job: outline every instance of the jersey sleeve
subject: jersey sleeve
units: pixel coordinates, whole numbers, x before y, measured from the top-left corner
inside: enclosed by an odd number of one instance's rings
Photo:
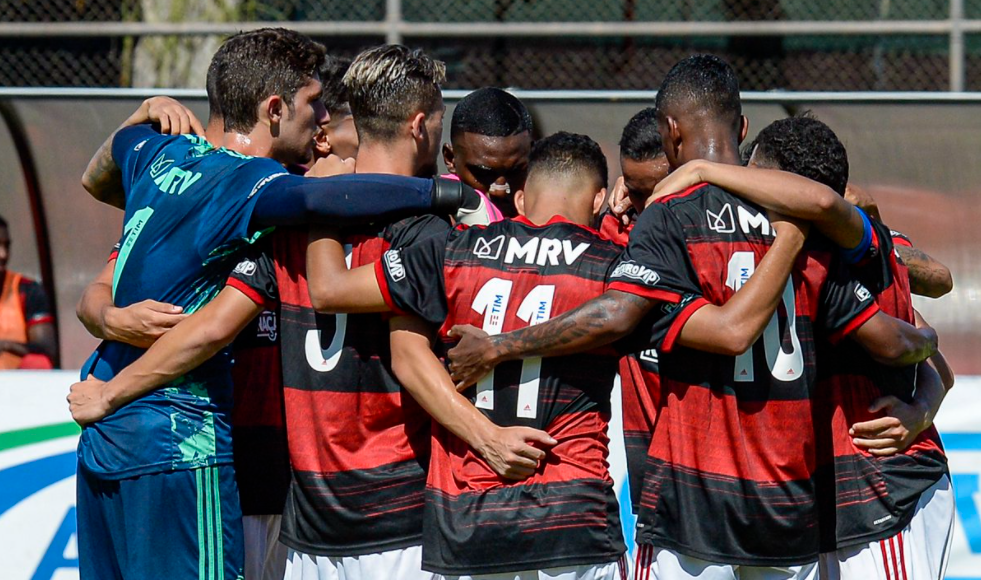
[[[702,293],[688,254],[683,226],[665,204],[654,203],[642,213],[631,233],[628,246],[607,278],[608,288],[664,302],[679,303],[686,295]]]
[[[25,319],[27,327],[43,323],[52,323],[54,319],[46,292],[41,284],[36,281],[26,279],[22,281],[20,290],[24,308]]]
[[[152,161],[155,155],[168,141],[171,137],[161,135],[155,131],[148,125],[143,124],[124,128],[117,131],[113,139],[111,150],[113,159],[121,171],[124,191],[129,192],[133,182]]]
[[[212,241],[221,241],[240,240],[253,241],[252,215],[257,201],[260,195],[282,179],[290,178],[301,179],[305,178],[291,176],[280,164],[270,159],[256,158],[236,168],[227,175],[222,187],[213,196],[207,210],[209,215],[202,223],[203,227],[201,233],[203,237],[213,240],[200,244],[205,247],[212,245]]]
[[[386,303],[394,312],[415,314],[434,326],[441,326],[448,315],[448,310],[443,269],[446,247],[450,240],[460,230],[455,230],[448,235],[434,235],[397,250],[393,243],[393,249],[388,250],[375,265],[376,278]]]
[[[279,301],[278,287],[272,250],[271,240],[267,239],[250,247],[230,275],[227,281],[227,285],[237,289],[256,303],[268,310],[274,310]]]
[[[860,327],[879,311],[872,292],[853,277],[845,265],[839,263],[831,265],[833,269],[822,289],[818,326],[823,329],[832,343],[839,342]]]
[[[889,230],[889,233],[895,247],[896,246],[902,246],[913,247],[913,244],[910,238],[905,234],[901,232],[894,230]]]

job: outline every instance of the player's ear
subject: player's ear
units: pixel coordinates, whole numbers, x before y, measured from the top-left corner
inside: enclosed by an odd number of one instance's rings
[[[598,216],[605,204],[607,198],[608,192],[606,187],[602,188],[594,195],[592,211],[592,214],[594,218]]]
[[[422,112],[418,112],[411,118],[410,125],[411,132],[413,139],[417,142],[421,142],[425,141],[427,137],[426,134],[427,129],[426,126],[426,114]]]
[[[526,215],[525,210],[525,193],[523,189],[520,189],[515,192],[514,197],[514,201],[515,207],[519,215],[524,216]]]
[[[454,152],[451,143],[444,143],[442,147],[442,153],[444,162],[449,172],[456,175],[456,171],[454,159]]]
[[[740,115],[740,122],[739,143],[741,144],[745,139],[748,133],[749,127],[749,123],[748,118],[744,115]]]
[[[267,124],[271,126],[276,125],[282,122],[284,114],[285,104],[280,96],[276,95],[272,95],[265,100],[260,107],[260,120],[265,116]]]

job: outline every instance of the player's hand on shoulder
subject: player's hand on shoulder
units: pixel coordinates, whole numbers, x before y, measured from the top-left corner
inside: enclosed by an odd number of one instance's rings
[[[872,217],[878,221],[882,221],[878,206],[875,200],[867,190],[849,182],[846,186],[844,199],[864,211],[868,216]]]
[[[191,110],[172,98],[164,96],[155,96],[144,101],[138,113],[143,115],[143,119],[138,123],[149,122],[159,125],[161,134],[171,135],[190,134],[204,135],[205,131],[203,126]]]
[[[895,454],[908,448],[920,433],[933,424],[929,409],[915,401],[910,405],[893,396],[889,395],[875,400],[870,408],[871,412],[884,412],[884,416],[873,420],[857,423],[851,427],[849,433],[857,447],[877,456],[886,456]]]
[[[72,385],[67,399],[73,420],[82,427],[101,419],[111,413],[112,409],[104,395],[106,383],[90,375],[86,380]]]
[[[546,452],[543,448],[550,448],[558,442],[543,431],[527,427],[495,427],[494,431],[478,444],[477,451],[496,473],[503,478],[513,480],[522,480],[534,474],[541,462],[546,456]]]
[[[355,169],[355,158],[343,159],[336,155],[331,154],[316,161],[305,174],[306,177],[329,177],[346,174],[354,173]]]
[[[148,299],[123,308],[111,308],[106,314],[105,325],[111,333],[113,340],[141,348],[148,348],[160,337],[187,317],[181,307]]]
[[[493,369],[497,363],[493,358],[493,350],[490,337],[486,332],[471,325],[454,325],[447,335],[452,338],[459,338],[459,343],[446,353],[450,361],[449,370],[458,390],[462,390],[475,383]]]
[[[799,238],[801,241],[806,238],[809,233],[811,225],[810,222],[791,217],[781,213],[771,210],[767,210],[769,220],[777,235],[793,236]]]

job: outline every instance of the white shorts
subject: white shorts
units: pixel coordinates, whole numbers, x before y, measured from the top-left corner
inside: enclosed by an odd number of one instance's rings
[[[441,580],[627,580],[628,574],[625,556],[616,561],[599,565],[594,565],[550,568],[546,569],[492,574],[468,575],[442,575],[437,577]]]
[[[291,549],[285,580],[435,580],[437,575],[421,570],[422,546],[413,546],[406,548],[371,554],[348,557],[318,556],[303,554]]]
[[[256,515],[252,516],[243,516],[244,542],[244,580],[283,580],[289,555],[288,547],[278,541],[282,515]]]
[[[721,564],[687,556],[665,549],[656,548],[650,545],[636,545],[635,580],[818,580],[818,562],[798,566],[780,567],[763,567]]]
[[[954,523],[954,498],[950,480],[946,475],[920,496],[912,520],[901,532],[889,538],[820,555],[821,578],[833,580],[939,580],[943,578],[948,560]]]

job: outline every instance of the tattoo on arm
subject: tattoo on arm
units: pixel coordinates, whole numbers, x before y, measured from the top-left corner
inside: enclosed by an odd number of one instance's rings
[[[608,291],[602,295],[545,323],[528,327],[512,332],[492,337],[492,342],[506,359],[536,356],[563,356],[590,350],[610,344],[633,331],[637,324],[655,303],[642,297],[620,291]]]
[[[909,270],[910,288],[912,293],[936,298],[948,293],[953,286],[949,269],[924,252],[916,248],[906,246],[896,245],[896,251]]]

